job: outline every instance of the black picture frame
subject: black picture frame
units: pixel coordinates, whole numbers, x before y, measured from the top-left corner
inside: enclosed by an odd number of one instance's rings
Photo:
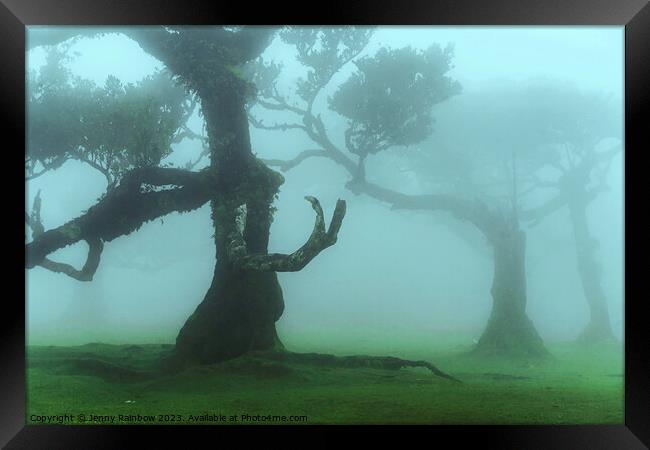
[[[10,186],[18,186],[22,177],[19,147],[24,146],[25,90],[25,27],[31,25],[84,25],[209,24],[230,23],[265,24],[469,25],[617,25],[625,27],[625,197],[634,199],[634,192],[628,186],[641,190],[643,184],[634,185],[630,180],[641,179],[643,164],[633,164],[643,153],[649,101],[647,85],[650,78],[650,8],[647,0],[488,0],[484,0],[338,1],[298,5],[269,2],[228,2],[152,0],[0,0],[0,53],[4,63],[0,72],[0,98],[5,158],[12,154],[11,166],[4,171],[4,203],[12,200],[7,222],[18,228],[25,209],[24,198]],[[631,218],[636,205],[644,205],[644,199],[640,198],[624,203],[633,207],[625,209],[625,241],[634,244],[625,248],[625,425],[599,426],[448,426],[408,427],[407,433],[417,430],[433,446],[445,438],[460,446],[469,439],[479,448],[608,449],[638,449],[650,445],[649,334],[642,308],[645,300],[637,287],[632,254],[639,251],[635,231],[643,222]],[[154,447],[155,441],[172,442],[177,439],[186,446],[194,446],[200,434],[215,446],[222,443],[223,434],[241,430],[225,427],[157,427],[45,426],[25,426],[25,309],[18,296],[25,288],[24,273],[18,263],[24,242],[12,238],[23,233],[16,229],[7,231],[4,241],[5,259],[8,265],[3,272],[18,288],[14,295],[5,290],[1,327],[0,443],[8,448],[126,448],[137,445],[133,433],[146,433],[146,447]],[[286,431],[287,427],[243,427],[249,436]],[[348,431],[352,427],[322,427],[304,426],[301,431],[316,432],[342,430]],[[366,427],[375,438],[403,427]],[[314,437],[303,437],[305,445],[314,442]],[[238,436],[238,446],[245,442]]]

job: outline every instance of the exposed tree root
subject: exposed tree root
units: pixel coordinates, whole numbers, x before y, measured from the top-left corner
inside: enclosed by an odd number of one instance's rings
[[[269,362],[278,369],[285,367],[289,370],[293,364],[322,368],[366,368],[384,370],[397,370],[408,367],[419,367],[427,369],[436,376],[457,382],[462,381],[442,371],[429,362],[421,360],[415,361],[394,357],[361,355],[349,356],[337,356],[329,354],[311,353],[295,353],[282,350],[272,350],[270,351],[250,351],[236,358],[229,359],[213,365],[218,366],[222,364],[226,366],[232,361],[236,366],[238,361],[244,362],[249,369],[248,373],[252,374],[262,367],[266,370]],[[91,353],[84,352],[72,357],[67,355],[60,357],[55,356],[34,358],[30,360],[30,367],[44,367],[53,368],[61,373],[80,375],[96,376],[108,382],[114,382],[123,383],[144,381],[180,372],[187,368],[202,366],[199,362],[172,367],[161,364],[165,359],[166,353],[161,354],[153,365],[147,364],[134,367],[123,359],[121,354],[116,354],[113,358],[105,359]],[[136,345],[122,348],[124,352],[129,353],[138,349]],[[246,362],[261,362],[262,366],[258,364],[247,364]]]
[[[324,367],[345,367],[350,368],[365,367],[379,369],[396,370],[406,367],[421,367],[430,370],[434,375],[457,382],[461,382],[460,380],[442,371],[432,364],[426,361],[421,360],[417,361],[403,359],[395,357],[366,356],[366,355],[345,356],[341,357],[329,354],[309,353],[277,352],[259,352],[249,353],[250,356],[256,355],[263,358],[277,361],[304,364],[309,364]]]

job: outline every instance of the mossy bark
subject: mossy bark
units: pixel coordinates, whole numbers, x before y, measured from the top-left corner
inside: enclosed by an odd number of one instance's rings
[[[526,284],[525,263],[526,237],[524,232],[518,229],[501,231],[493,240],[494,256],[494,274],[491,292],[493,300],[493,306],[487,326],[474,350],[476,354],[521,357],[537,357],[546,355],[547,351],[532,322],[526,314]]]
[[[272,203],[283,178],[254,159],[251,151],[245,107],[245,90],[239,85],[230,90],[211,89],[201,93],[202,107],[206,121],[211,150],[211,165],[209,170],[212,174],[219,194],[211,202],[217,260],[211,285],[203,300],[180,330],[172,356],[165,363],[171,368],[193,364],[215,363],[237,357],[249,351],[283,349],[274,325],[284,311],[283,295],[275,272],[265,272],[250,270],[237,270],[229,259],[228,238],[234,227],[238,227],[238,209],[245,205],[245,223],[242,234],[248,253],[267,254],[272,213]],[[236,79],[230,83],[239,83]]]
[[[284,311],[283,294],[275,272],[240,270],[233,267],[227,256],[227,228],[234,225],[236,213],[232,208],[228,210],[221,202],[212,206],[218,213],[213,214],[217,231],[215,235],[217,259],[212,283],[204,299],[183,326],[177,338],[173,356],[168,362],[171,367],[195,364],[215,363],[236,357],[253,350],[281,350],[283,346],[277,335],[275,323]],[[263,255],[267,250],[271,220],[270,204],[251,202],[247,204],[246,223],[243,234],[248,250]]]

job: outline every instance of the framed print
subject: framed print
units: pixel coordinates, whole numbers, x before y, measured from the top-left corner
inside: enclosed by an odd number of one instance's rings
[[[24,214],[24,279],[18,272],[16,255],[6,257],[18,290],[5,324],[2,443],[9,448],[130,446],[135,432],[169,439],[191,433],[258,432],[368,430],[373,434],[418,430],[430,439],[474,440],[493,448],[644,448],[648,443],[648,337],[632,272],[636,221],[629,216],[637,189],[625,189],[637,174],[647,97],[650,6],[645,1],[511,2],[324,3],[316,15],[283,6],[198,2],[2,1],[2,100],[8,155],[24,145],[24,192],[6,191],[16,206],[7,216]],[[18,176],[18,160],[7,172]]]

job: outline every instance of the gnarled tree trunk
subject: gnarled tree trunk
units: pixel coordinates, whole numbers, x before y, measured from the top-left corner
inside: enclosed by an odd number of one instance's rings
[[[217,231],[215,235],[217,250],[217,260],[212,283],[204,299],[182,328],[176,340],[175,357],[178,362],[214,363],[236,357],[252,350],[275,350],[284,348],[276,333],[275,323],[280,317],[284,309],[283,295],[275,272],[266,272],[242,270],[233,267],[228,257],[227,246],[227,234],[219,229],[228,227],[227,219],[236,215],[234,211],[224,212],[222,205],[213,203],[213,210],[219,209],[219,215],[214,216]],[[255,204],[251,201],[246,206],[246,223],[243,235],[248,250],[258,254],[266,254],[268,245],[271,213],[268,204]]]
[[[267,254],[272,213],[271,204],[283,179],[279,175],[257,162],[251,152],[247,114],[245,108],[245,84],[229,75],[230,89],[224,91],[223,86],[208,86],[199,92],[206,121],[211,152],[210,170],[214,175],[220,195],[211,201],[212,217],[215,229],[216,263],[212,283],[203,300],[178,333],[173,356],[167,361],[173,365],[182,365],[186,363],[213,363],[236,357],[252,350],[283,349],[274,325],[284,310],[282,291],[275,272],[242,270],[233,266],[228,249],[229,235],[235,227],[240,225],[247,251],[259,255]],[[245,213],[240,212],[245,205]]]
[[[251,150],[246,106],[247,84],[226,70],[217,85],[198,90],[207,127],[211,153],[210,177],[214,179],[217,195],[211,202],[217,262],[212,283],[204,299],[180,330],[174,351],[167,362],[171,367],[194,363],[213,363],[236,357],[253,350],[275,350],[283,348],[274,328],[284,309],[282,291],[275,272],[299,270],[321,251],[334,243],[345,212],[345,202],[338,201],[330,228],[326,232],[322,209],[315,198],[307,197],[317,214],[315,229],[306,244],[291,255],[268,254],[269,236],[273,213],[272,204],[285,178],[255,158]]]
[[[524,232],[518,229],[506,229],[502,232],[497,234],[492,240],[494,252],[494,275],[491,293],[493,300],[493,306],[487,326],[474,350],[475,353],[489,355],[520,356],[542,356],[547,353],[542,340],[538,334],[531,320],[526,316],[526,283],[525,264],[526,236]]]
[[[217,262],[213,281],[204,299],[183,326],[176,340],[175,355],[186,362],[205,363],[213,363],[233,358],[253,350],[270,350],[283,348],[275,330],[275,322],[281,317],[284,307],[281,287],[274,272],[256,272],[234,271]]]

